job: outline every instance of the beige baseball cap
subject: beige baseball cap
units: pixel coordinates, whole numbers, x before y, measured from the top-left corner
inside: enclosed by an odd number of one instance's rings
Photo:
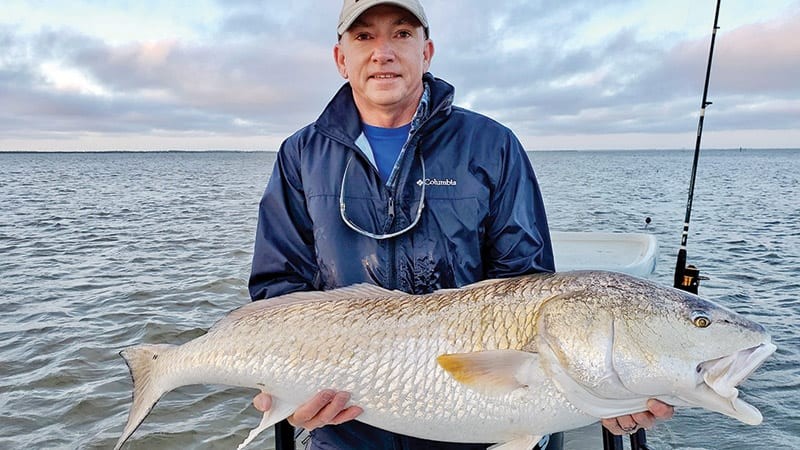
[[[342,9],[340,15],[337,31],[340,36],[344,34],[358,17],[368,9],[374,6],[385,4],[394,5],[405,9],[412,13],[420,22],[427,33],[428,31],[428,21],[421,3],[417,0],[344,0]]]

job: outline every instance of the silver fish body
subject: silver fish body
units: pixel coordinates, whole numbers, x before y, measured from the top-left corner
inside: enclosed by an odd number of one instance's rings
[[[607,272],[575,272],[531,275],[502,280],[489,280],[462,288],[415,296],[364,284],[326,292],[297,293],[249,304],[230,313],[202,336],[180,346],[142,345],[122,351],[134,380],[134,403],[117,449],[125,442],[164,393],[187,384],[222,384],[257,388],[272,395],[274,404],[241,447],[252,441],[259,432],[290,415],[297,406],[323,388],[350,391],[352,402],[365,410],[358,420],[388,430],[428,439],[456,442],[500,442],[503,449],[530,448],[542,435],[583,426],[603,418],[643,411],[650,397],[678,406],[704,407],[755,425],[762,420],[758,410],[738,398],[737,386],[776,349],[763,328],[734,312],[690,294],[622,274]]]

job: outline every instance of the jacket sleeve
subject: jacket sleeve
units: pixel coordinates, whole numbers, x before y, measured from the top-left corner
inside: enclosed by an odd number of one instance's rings
[[[312,221],[307,211],[301,176],[298,146],[295,139],[289,138],[281,147],[269,181],[259,205],[258,221],[249,286],[251,300],[258,300],[297,291],[314,289],[315,281],[318,272],[313,237]]]
[[[490,222],[488,228],[488,245],[485,251],[486,274],[490,278],[508,277],[535,272],[555,272],[555,266],[549,230],[543,201],[537,180],[529,159],[521,144],[509,130],[502,151],[500,171],[492,190],[490,204]]]

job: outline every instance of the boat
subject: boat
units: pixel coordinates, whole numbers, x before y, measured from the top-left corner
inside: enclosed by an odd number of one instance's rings
[[[621,272],[636,276],[644,277],[654,273],[658,251],[658,244],[655,236],[643,233],[578,232],[571,232],[551,231],[551,237],[557,271],[586,270],[605,270]]]

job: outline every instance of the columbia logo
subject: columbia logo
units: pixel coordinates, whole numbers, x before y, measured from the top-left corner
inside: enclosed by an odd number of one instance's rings
[[[419,186],[456,186],[457,182],[452,179],[446,179],[428,178],[424,180],[420,179],[415,183]]]

